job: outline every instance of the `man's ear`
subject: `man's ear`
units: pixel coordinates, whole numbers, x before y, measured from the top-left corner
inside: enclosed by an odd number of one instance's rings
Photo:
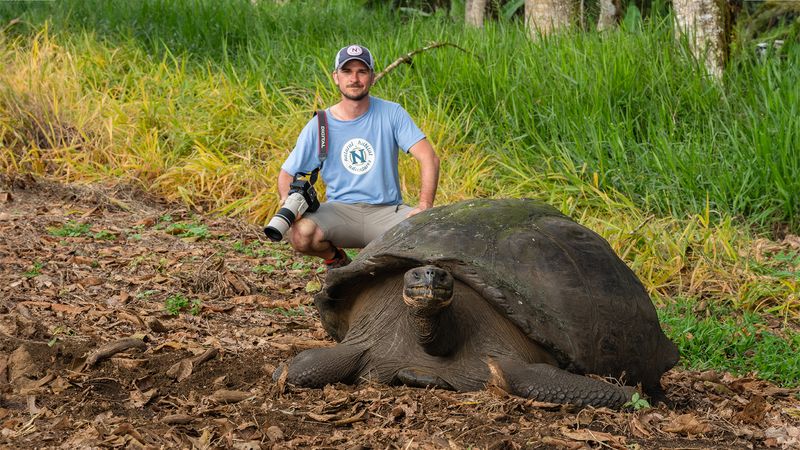
[[[337,72],[335,69],[332,73],[332,78],[334,82],[338,85],[338,77]]]

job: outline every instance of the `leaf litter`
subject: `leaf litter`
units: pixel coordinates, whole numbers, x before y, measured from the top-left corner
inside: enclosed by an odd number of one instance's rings
[[[368,380],[357,386],[334,385],[319,389],[304,389],[285,384],[280,365],[300,350],[333,345],[321,327],[311,298],[322,282],[315,264],[263,239],[260,228],[234,220],[201,214],[152,198],[136,188],[66,185],[35,178],[0,176],[0,413],[0,446],[19,448],[122,447],[145,448],[178,447],[255,449],[264,448],[509,448],[613,449],[658,448],[800,448],[800,403],[797,392],[756,379],[711,371],[700,372],[675,369],[665,374],[666,402],[637,411],[614,411],[603,408],[574,409],[510,396],[495,386],[473,393],[377,385]],[[163,225],[169,222],[193,223],[205,234],[189,240]],[[188,302],[173,314],[164,308],[169,298],[185,298]],[[74,235],[56,236],[50,231],[69,223]]]

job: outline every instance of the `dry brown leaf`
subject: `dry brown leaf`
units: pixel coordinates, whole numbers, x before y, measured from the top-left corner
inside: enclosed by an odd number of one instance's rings
[[[661,431],[672,433],[690,435],[688,436],[699,434],[706,433],[711,431],[711,425],[700,420],[692,414],[683,414],[673,418]]]
[[[13,201],[13,198],[10,192],[5,191],[1,191],[0,194],[0,203],[8,203]]]
[[[103,285],[104,281],[98,277],[93,276],[89,276],[89,277],[82,278],[78,280],[78,282],[81,286],[85,287],[89,287]]]
[[[311,412],[307,412],[307,416],[316,421],[321,422],[330,422],[334,420],[337,416],[336,414],[318,414]]]
[[[239,296],[231,298],[227,301],[235,305],[258,304],[263,304],[265,305],[269,303],[269,298],[263,295],[255,295],[251,295]]]
[[[366,420],[366,416],[367,410],[362,408],[357,414],[341,419],[334,421],[333,424],[335,426],[341,426],[350,424],[364,420]]]
[[[764,398],[758,395],[754,395],[744,409],[737,414],[736,413],[736,418],[744,423],[753,424],[759,423],[765,418],[768,406]]]
[[[33,358],[27,347],[23,345],[12,352],[8,359],[8,380],[13,383],[18,380],[28,375],[38,371],[37,367],[34,362]]]
[[[133,348],[144,349],[147,347],[143,340],[135,337],[127,337],[103,345],[89,355],[86,360],[86,365],[90,367],[97,363],[123,351]]]
[[[94,259],[84,256],[76,255],[69,259],[69,263],[76,265],[83,265],[89,267],[93,266],[94,260]]]
[[[143,392],[137,389],[130,392],[130,398],[132,405],[136,408],[140,408],[144,406],[150,402],[154,397],[157,393],[157,388],[154,388]]]
[[[276,383],[278,392],[278,394],[284,394],[288,376],[288,367],[285,363],[281,363],[278,368],[280,375],[279,373],[278,379]],[[273,378],[274,380],[274,373]]]
[[[162,423],[170,425],[181,425],[188,424],[197,419],[195,417],[184,414],[175,414],[169,415],[161,419]]]
[[[0,385],[8,383],[8,357],[4,354],[0,354]],[[0,332],[2,332],[2,329],[0,329]]]
[[[270,441],[274,443],[279,442],[284,440],[285,438],[284,434],[280,427],[273,425],[267,428],[265,432],[266,436],[268,437]]]
[[[587,429],[571,430],[564,428],[560,431],[564,436],[573,440],[587,442],[596,442],[601,443],[616,449],[626,450],[626,438],[623,436],[618,436],[603,432]]]
[[[783,243],[795,249],[800,249],[800,236],[795,235],[791,234],[789,234],[784,237]]]
[[[652,434],[649,429],[649,426],[642,422],[640,417],[633,416],[630,420],[630,426],[631,432],[635,437],[642,438],[648,438],[652,436]]]
[[[215,403],[224,404],[236,403],[253,397],[253,394],[249,392],[230,390],[221,389],[214,392],[208,399]]]
[[[578,450],[582,449],[587,448],[583,443],[579,442],[572,441],[568,441],[550,436],[546,436],[541,439],[542,443],[548,446],[551,446],[559,448],[564,448],[570,450]]]
[[[54,394],[59,395],[68,389],[73,386],[69,381],[62,377],[58,377],[50,384],[50,388]]]
[[[794,426],[784,426],[777,427],[769,427],[764,433],[767,440],[772,440],[778,446],[785,449],[795,449],[800,447],[800,427]]]
[[[192,361],[193,358],[185,358],[174,364],[167,370],[166,375],[180,382],[188,378],[192,373],[194,365]]]

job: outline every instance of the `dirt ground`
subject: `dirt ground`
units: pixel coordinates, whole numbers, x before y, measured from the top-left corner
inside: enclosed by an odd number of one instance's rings
[[[796,392],[750,378],[673,369],[663,379],[668,401],[652,408],[619,412],[606,409],[569,409],[510,396],[496,388],[470,393],[368,384],[302,389],[274,382],[271,375],[278,365],[304,349],[334,344],[321,328],[311,298],[324,279],[315,262],[291,255],[286,246],[266,242],[259,227],[195,212],[148,197],[134,187],[70,186],[32,177],[0,177],[0,447],[15,448],[324,448],[663,449],[800,448],[800,401]]]

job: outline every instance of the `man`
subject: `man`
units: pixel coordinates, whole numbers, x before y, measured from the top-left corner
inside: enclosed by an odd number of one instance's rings
[[[358,44],[342,48],[336,55],[332,76],[341,93],[341,100],[326,110],[328,125],[328,155],[320,172],[326,187],[327,200],[315,213],[308,213],[294,223],[286,235],[294,249],[302,253],[323,258],[328,268],[341,267],[351,262],[342,248],[361,248],[399,222],[433,206],[439,175],[439,160],[432,146],[401,105],[370,96],[369,91],[375,79],[374,60],[368,49]],[[315,116],[303,129],[292,152],[283,165],[278,177],[278,188],[282,203],[287,199],[294,174],[301,172],[307,173],[320,166],[318,143],[318,121]],[[402,203],[398,171],[399,148],[409,153],[420,163],[421,187],[418,204],[414,209]]]

